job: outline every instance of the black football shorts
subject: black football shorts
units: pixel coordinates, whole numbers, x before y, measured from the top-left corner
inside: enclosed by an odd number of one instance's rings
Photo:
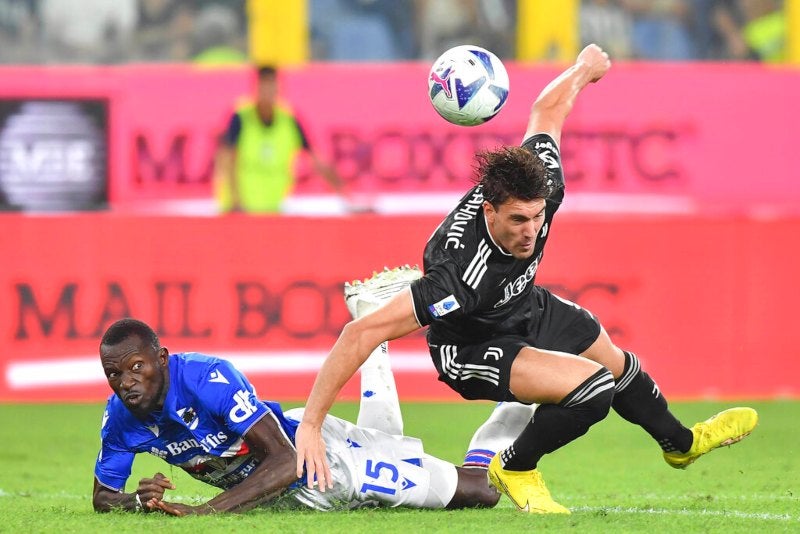
[[[528,347],[579,354],[587,350],[600,334],[601,328],[599,321],[592,313],[576,304],[561,298],[541,287],[534,285],[532,298],[538,302],[538,315],[532,318],[530,332],[527,336],[510,335],[502,334],[482,342],[468,345],[449,343],[444,339],[435,338],[429,331],[428,342],[430,353],[441,380],[466,399],[481,399],[499,401],[517,401],[509,390],[510,372],[513,361],[522,348]]]

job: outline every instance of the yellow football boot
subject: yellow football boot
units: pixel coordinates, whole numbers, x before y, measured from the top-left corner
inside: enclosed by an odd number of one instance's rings
[[[528,471],[510,471],[502,468],[499,459],[501,454],[496,454],[490,462],[488,470],[488,476],[491,484],[508,497],[522,512],[545,514],[549,513],[570,514],[568,509],[553,500],[539,471],[535,469]]]
[[[690,450],[684,453],[677,451],[664,454],[664,459],[670,466],[680,469],[686,468],[698,458],[716,448],[733,444],[741,440],[751,433],[758,421],[758,416],[755,410],[745,407],[738,407],[725,410],[700,423],[695,424],[691,429],[693,436],[693,442]]]

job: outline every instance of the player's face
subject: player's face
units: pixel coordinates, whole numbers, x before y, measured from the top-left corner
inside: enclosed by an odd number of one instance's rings
[[[510,198],[496,208],[490,203],[485,201],[483,207],[489,230],[495,242],[514,257],[518,259],[528,259],[533,253],[537,237],[544,222],[546,201],[544,199],[524,200]]]
[[[157,353],[151,346],[144,344],[138,336],[132,335],[116,345],[101,345],[101,362],[110,387],[130,411],[139,418],[143,418],[153,411],[162,408],[168,381],[168,351],[162,347]]]

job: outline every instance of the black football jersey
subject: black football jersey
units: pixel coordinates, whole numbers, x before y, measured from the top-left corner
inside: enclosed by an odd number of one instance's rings
[[[473,343],[500,334],[526,335],[531,327],[535,304],[531,292],[538,267],[542,260],[544,247],[550,233],[553,217],[564,196],[564,183],[559,150],[553,138],[546,134],[537,134],[525,140],[522,146],[538,155],[549,170],[550,193],[546,200],[545,219],[535,243],[533,254],[525,260],[516,259],[494,242],[488,230],[482,207],[483,196],[480,184],[471,189],[438,227],[429,240],[424,251],[424,276],[411,285],[415,314],[420,326],[430,325],[429,337],[454,343]]]

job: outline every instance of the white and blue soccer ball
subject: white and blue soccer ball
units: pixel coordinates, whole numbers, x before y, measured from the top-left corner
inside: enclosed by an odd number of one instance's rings
[[[509,90],[509,79],[505,67],[498,57],[490,51],[480,47],[471,45],[460,45],[447,50],[432,65],[428,79],[429,96],[434,108],[443,118],[452,123],[464,126],[473,126],[484,123],[497,115],[507,101]]]

